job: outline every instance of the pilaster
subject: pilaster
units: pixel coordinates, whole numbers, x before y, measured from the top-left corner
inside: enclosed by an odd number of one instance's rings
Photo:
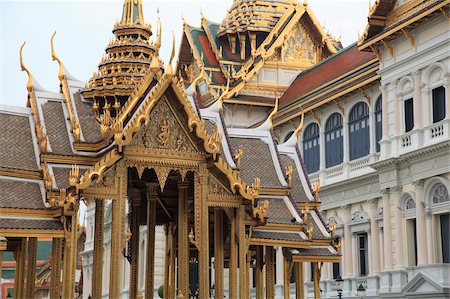
[[[35,237],[31,237],[28,238],[28,242],[27,256],[26,273],[25,297],[26,298],[34,298],[35,288],[36,266],[37,244],[37,238]]]
[[[127,195],[127,185],[128,181],[127,176],[127,169],[120,161],[117,166],[117,174],[116,183],[118,195],[117,198],[112,201],[112,211],[111,234],[110,266],[109,294],[110,298],[119,298],[121,289],[120,274],[123,272],[122,265],[124,242],[125,211],[125,207]]]
[[[61,271],[62,265],[61,260],[62,256],[63,240],[62,238],[53,238],[52,243],[52,249],[51,256],[52,254],[51,265],[51,274],[50,295],[50,299],[57,299],[61,298],[60,289],[61,291]]]
[[[206,164],[201,164],[199,168],[198,179],[198,186],[199,190],[197,198],[194,199],[198,201],[198,205],[200,209],[200,219],[199,223],[200,229],[200,236],[196,236],[199,248],[199,266],[202,271],[207,273],[210,265],[209,256],[209,213],[207,204],[208,180],[208,172]],[[199,280],[199,294],[200,298],[209,298],[209,275],[200,275]]]
[[[264,297],[264,284],[263,269],[264,265],[263,254],[263,247],[261,246],[257,246],[256,249],[256,299],[263,299]]]
[[[395,257],[396,257],[395,266],[396,269],[400,269],[404,268],[404,250],[403,227],[403,219],[401,209],[400,197],[402,192],[402,187],[397,186],[390,189],[390,194],[391,200],[394,204],[394,209],[395,231],[395,248],[396,252]]]
[[[223,237],[223,214],[221,209],[215,209],[214,212],[214,259],[215,289],[214,294],[217,299],[224,299],[224,279],[223,275],[224,269],[224,250],[223,246],[224,242]]]
[[[275,258],[275,254],[274,247],[270,246],[266,246],[265,249],[265,253],[266,275],[266,298],[269,299],[273,299],[275,295],[275,288],[274,290],[275,283],[275,279],[274,275],[275,269],[274,270]]]
[[[154,260],[155,254],[155,236],[156,214],[156,205],[158,193],[159,183],[146,183],[147,193],[147,256],[146,263],[145,286],[145,298],[152,299],[154,295],[154,268],[155,264]]]
[[[416,202],[416,213],[417,249],[417,266],[427,265],[428,263],[427,245],[426,242],[427,239],[426,234],[425,211],[424,207],[423,192],[423,187],[424,183],[423,180],[418,180],[413,183],[415,188]]]
[[[384,234],[383,232],[384,240],[384,269],[387,270],[392,269],[392,236],[391,217],[390,194],[390,190],[385,189],[381,191],[383,202],[383,212]]]
[[[229,290],[230,298],[237,298],[237,263],[238,251],[236,237],[236,216],[234,210],[232,213],[232,217],[230,220],[230,260],[229,273],[230,277],[229,278]]]
[[[139,285],[139,249],[139,225],[140,221],[139,216],[139,209],[141,201],[141,197],[140,190],[134,189],[130,199],[131,203],[131,208],[130,212],[131,218],[131,244],[130,271],[130,275],[129,290],[130,298],[137,298],[138,291]],[[96,210],[96,218],[97,216],[97,208]]]
[[[66,236],[64,244],[63,276],[62,287],[62,298],[71,298],[75,296],[75,274],[76,268],[77,246],[77,239],[78,217],[78,211],[73,209],[71,216],[63,216],[63,223]]]
[[[103,266],[104,242],[104,202],[101,198],[95,201],[95,216],[94,239],[93,266],[92,275],[92,299],[101,299],[102,297]]]
[[[170,252],[169,248],[170,244],[169,238],[170,232],[170,227],[167,223],[164,227],[165,240],[164,257],[164,268],[163,289],[163,297],[164,299],[168,299],[169,297],[169,291],[170,285],[169,287],[170,259]]]
[[[304,275],[303,262],[297,262],[295,263],[296,279],[296,299],[304,299]]]

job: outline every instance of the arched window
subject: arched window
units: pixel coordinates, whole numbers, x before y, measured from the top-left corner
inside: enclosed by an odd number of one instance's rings
[[[444,119],[446,114],[445,99],[445,88],[442,86],[435,88],[432,91],[432,95],[433,115],[433,123],[439,122],[440,121]]]
[[[380,150],[380,143],[379,143],[382,137],[382,100],[381,96],[379,96],[376,102],[375,107],[375,127],[376,147],[376,152],[379,152]]]
[[[315,172],[319,170],[320,162],[320,156],[319,133],[319,127],[317,123],[312,123],[306,127],[303,137],[303,156],[306,167],[307,173],[311,173]]]
[[[405,210],[407,211],[415,209],[416,206],[415,203],[414,199],[411,197],[409,197],[405,203]]]
[[[367,104],[363,102],[359,102],[354,106],[350,112],[349,123],[349,136],[350,160],[352,160],[368,155],[370,151],[370,142],[369,119],[369,109]]]
[[[343,162],[343,133],[342,116],[338,113],[333,113],[328,119],[326,123],[325,138],[325,143],[326,167],[331,167],[339,164]]]
[[[450,201],[449,194],[447,188],[442,184],[438,184],[435,188],[433,193],[432,194],[432,202],[433,204],[437,204]]]

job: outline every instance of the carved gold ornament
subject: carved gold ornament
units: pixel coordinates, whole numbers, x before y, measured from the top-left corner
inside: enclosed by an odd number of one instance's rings
[[[319,178],[313,186],[313,190],[312,190],[314,194],[315,199],[316,203],[319,199],[320,183],[320,181]]]
[[[331,236],[334,237],[337,225],[336,220],[334,219],[332,219],[331,223],[329,225],[329,229],[331,233]]]
[[[310,223],[309,227],[308,225],[307,234],[309,239],[312,240],[313,236],[313,233],[314,227],[312,223]]]
[[[269,209],[269,202],[268,200],[264,200],[259,206],[253,209],[253,218],[254,218],[258,217],[261,222],[263,222],[265,218],[266,217],[267,217]]]
[[[291,161],[288,166],[286,168],[285,174],[287,178],[288,183],[288,187],[291,188],[292,186],[292,181],[293,169],[293,165]]]
[[[167,147],[168,146],[169,136],[170,138],[169,124],[166,118],[164,118],[160,125],[159,130],[160,133],[158,134],[157,141],[159,145],[163,147]]]
[[[303,213],[303,221],[306,222],[307,220],[310,209],[309,203],[307,201],[305,204],[305,208],[300,211]]]
[[[244,146],[240,145],[238,151],[237,149],[234,155],[234,158],[236,162],[236,166],[239,170],[241,164],[241,160],[244,153],[243,147]]]

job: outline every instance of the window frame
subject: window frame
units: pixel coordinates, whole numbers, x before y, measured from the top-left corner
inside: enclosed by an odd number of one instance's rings
[[[406,133],[411,132],[414,128],[415,124],[414,123],[414,101],[413,97],[409,97],[404,100],[403,101],[403,112],[404,118],[403,116],[404,133]],[[407,112],[407,103],[410,103],[411,108],[410,111],[412,112],[408,113]]]
[[[377,99],[375,103],[374,116],[375,139],[375,149],[376,153],[381,151],[381,147],[380,142],[382,138],[383,132],[383,128],[382,121],[383,123],[382,108],[382,103],[383,99],[381,94]],[[378,121],[378,115],[380,119],[380,121]]]
[[[437,123],[445,119],[446,117],[446,90],[444,86],[443,85],[435,87],[431,91],[431,102],[432,110],[431,108],[432,116],[432,124]],[[439,117],[435,117],[435,91],[436,91],[441,89],[442,97],[440,100],[442,100],[443,110],[443,114],[440,119],[436,119]]]
[[[344,133],[343,116],[338,112],[333,112],[327,119],[325,123],[324,139],[325,145],[325,164],[326,168],[330,168],[342,164],[344,160]],[[333,143],[330,147],[330,143],[334,140],[337,140],[339,137],[339,141],[335,141],[336,146],[338,142],[339,142],[340,152],[340,158],[336,158],[335,160],[331,159],[329,153],[330,148],[333,148]],[[335,116],[338,118],[338,122],[337,126],[332,127],[331,124],[329,127],[329,124]],[[339,136],[334,138],[333,134],[339,131]],[[331,137],[327,140],[329,135]],[[339,123],[340,120],[340,125]]]
[[[358,159],[366,156],[370,154],[370,107],[366,102],[360,101],[354,105],[350,111],[349,116],[348,129],[349,139],[348,137],[349,159],[350,161]],[[358,110],[362,110],[360,115]]]
[[[303,158],[307,172],[310,174],[316,172],[320,170],[320,127],[318,123],[312,122],[306,128],[303,134],[302,146],[303,154]],[[317,129],[317,134],[307,138],[304,138],[307,134],[313,127]],[[317,166],[313,168],[310,163],[312,163],[309,159],[310,154],[314,154],[316,156],[313,165],[314,167],[317,162]],[[308,142],[312,142],[313,144],[312,146],[306,149],[305,146]],[[314,145],[314,141],[318,141],[316,145]],[[310,171],[310,167],[313,170],[315,171]]]

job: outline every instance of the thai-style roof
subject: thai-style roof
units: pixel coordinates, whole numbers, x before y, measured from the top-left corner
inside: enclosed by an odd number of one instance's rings
[[[252,238],[275,244],[272,240],[290,240],[297,248],[303,242],[314,244],[314,240],[327,240],[331,246],[334,242],[327,227],[314,207],[319,206],[318,196],[309,183],[295,137],[280,145],[276,143],[272,131],[272,120],[276,109],[263,124],[254,128],[230,128],[224,121],[222,108],[224,97],[233,87],[229,80],[231,74],[224,72],[226,64],[237,58],[225,50],[226,46],[217,36],[218,25],[203,19],[201,30],[185,25],[183,41],[193,50],[192,55],[198,58],[209,84],[220,86],[210,97],[213,101],[208,108],[198,105],[199,86],[190,86],[186,89],[181,78],[177,77],[171,66],[173,54],[166,69],[162,69],[157,51],[160,45],[150,48],[152,57],[131,58],[130,66],[135,69],[129,73],[117,72],[108,73],[107,66],[127,66],[123,61],[112,58],[111,54],[135,47],[144,53],[147,46],[134,45],[135,40],[125,38],[130,34],[142,34],[140,42],[149,43],[150,27],[142,23],[142,8],[135,1],[125,0],[123,19],[114,28],[117,45],[110,45],[107,49],[108,58],[101,62],[99,75],[93,77],[86,88],[69,73],[55,53],[52,39],[52,55],[60,67],[58,77],[61,84],[60,92],[47,91],[37,85],[33,79],[30,71],[21,63],[29,78],[27,86],[29,108],[0,108],[0,124],[9,130],[0,130],[0,146],[9,145],[0,151],[0,167],[32,171],[25,174],[11,170],[0,172],[0,202],[7,202],[3,208],[14,209],[42,209],[47,217],[40,222],[25,215],[22,222],[12,217],[1,223],[9,229],[22,229],[27,225],[41,229],[58,230],[62,228],[59,219],[62,207],[51,208],[57,195],[63,196],[68,189],[81,192],[103,175],[105,171],[125,156],[128,144],[132,148],[133,137],[145,126],[154,125],[151,112],[163,102],[176,108],[180,120],[177,125],[184,126],[189,138],[196,141],[191,146],[208,157],[212,172],[226,182],[229,190],[248,204],[252,203],[250,217],[257,218],[257,212],[268,206],[267,218],[260,219],[258,228]],[[297,24],[302,16],[312,18],[306,5],[289,5],[290,15],[284,14],[283,25],[290,26]],[[139,81],[123,86],[120,80],[130,75],[139,77]],[[268,50],[273,48],[277,37],[271,36],[264,47]],[[253,61],[244,67],[251,69],[250,64],[265,60],[264,55],[261,51]],[[275,226],[284,232],[276,234],[265,224]],[[120,103],[114,107],[115,101],[113,95],[122,96]],[[137,67],[134,63],[143,65],[151,60],[152,67]],[[189,55],[183,45],[179,55]],[[274,29],[278,35],[284,32],[275,25]],[[250,95],[238,95],[250,101]],[[105,96],[106,100],[100,101]]]
[[[409,31],[415,28],[420,24],[427,21],[436,16],[443,14],[448,18],[448,12],[450,5],[448,0],[425,0],[421,1],[417,0],[406,1],[394,0],[377,0],[371,7],[369,12],[367,25],[363,34],[359,37],[358,46],[360,50],[374,51],[378,54],[377,49],[373,48],[376,44],[385,46],[390,40],[395,38],[400,35],[403,35],[412,42],[413,38]]]

